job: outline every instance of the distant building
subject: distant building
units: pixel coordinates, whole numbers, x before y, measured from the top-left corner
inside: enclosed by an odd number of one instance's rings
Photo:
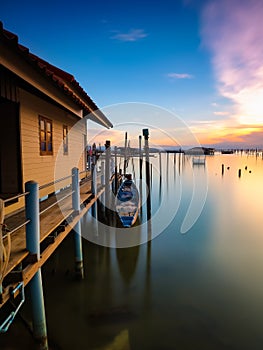
[[[185,151],[185,154],[194,155],[214,155],[215,150],[213,149],[215,148],[199,147],[194,147]]]
[[[0,198],[9,198],[24,191],[24,183],[29,180],[34,180],[41,184],[52,182],[54,178],[54,170],[56,158],[61,144],[63,149],[63,158],[66,162],[77,153],[85,149],[87,135],[86,124],[84,121],[72,134],[68,133],[75,124],[86,116],[106,128],[112,127],[111,123],[82,88],[72,75],[52,65],[33,54],[25,47],[18,43],[18,36],[4,29],[0,21]],[[80,170],[86,169],[86,158],[84,152],[79,161]],[[11,206],[13,210],[20,207],[21,203],[19,201]]]

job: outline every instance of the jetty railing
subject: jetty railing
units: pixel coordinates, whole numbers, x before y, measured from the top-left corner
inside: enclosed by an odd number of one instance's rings
[[[12,249],[12,240],[11,236],[17,231],[25,226],[26,235],[25,239],[26,243],[26,249],[31,257],[36,257],[31,260],[36,262],[40,260],[40,216],[71,196],[72,200],[69,205],[73,210],[79,212],[80,194],[80,185],[79,172],[77,168],[73,168],[71,175],[63,177],[54,181],[39,186],[37,182],[33,181],[28,181],[25,185],[25,192],[4,200],[0,200],[1,207],[0,246],[0,304],[3,304],[3,281],[5,277]],[[30,282],[30,289],[33,314],[34,337],[42,342],[46,343],[45,347],[47,350],[47,343],[46,326],[41,271],[39,266],[36,270]],[[4,223],[4,208],[7,203],[23,197],[25,198],[25,206],[19,212],[25,211],[25,220],[15,227],[9,230]],[[56,192],[58,197],[54,196],[54,202],[40,211],[40,198],[39,194],[41,190],[58,183],[66,181],[70,179],[67,190],[59,199],[59,192],[66,187],[64,186]],[[15,294],[21,294],[21,301],[14,311],[11,312],[0,326],[0,332],[6,332],[13,321],[17,313],[24,301],[24,283],[22,281],[17,284],[15,288],[10,291],[10,299]],[[77,261],[79,270],[83,276],[81,237],[78,233],[75,251],[78,257]],[[84,171],[80,173],[85,176],[82,180],[88,177],[89,173]]]

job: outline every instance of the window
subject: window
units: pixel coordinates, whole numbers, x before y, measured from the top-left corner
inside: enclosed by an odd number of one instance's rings
[[[63,154],[66,155],[68,154],[68,126],[64,125],[63,126]]]
[[[41,116],[39,118],[40,144],[40,155],[52,155],[53,153],[53,138],[52,121],[48,119]]]

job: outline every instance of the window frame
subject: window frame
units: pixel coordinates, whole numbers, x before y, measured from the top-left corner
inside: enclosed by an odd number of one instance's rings
[[[64,123],[63,128],[63,155],[68,155],[69,153],[68,135],[68,125],[65,125]]]
[[[41,156],[48,155],[53,155],[53,123],[51,119],[39,115],[39,136],[40,150],[40,154]],[[44,143],[45,145],[45,150],[42,149],[42,144]],[[42,128],[42,121],[44,124],[44,128]],[[50,130],[48,130],[48,123],[50,126]],[[51,150],[49,150],[49,145],[51,145]],[[43,137],[43,133],[44,135],[44,140]]]

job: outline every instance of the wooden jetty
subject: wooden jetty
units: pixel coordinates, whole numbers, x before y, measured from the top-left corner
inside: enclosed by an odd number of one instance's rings
[[[97,178],[97,183],[96,196],[92,192],[92,179],[91,172],[87,171],[85,175],[80,181],[80,211],[76,212],[73,207],[72,202],[72,186],[62,191],[56,196],[55,194],[44,201],[40,203],[40,237],[41,253],[39,261],[35,256],[31,256],[26,246],[26,228],[27,222],[25,210],[20,211],[12,215],[7,216],[5,220],[5,225],[11,232],[11,252],[7,267],[5,272],[3,281],[4,289],[1,296],[0,309],[10,297],[10,290],[14,289],[20,281],[23,281],[25,287],[28,284],[37,269],[43,265],[78,222],[84,216],[105,190],[105,186],[100,183],[100,177]],[[114,175],[112,175],[110,181],[113,181]]]
[[[101,173],[98,177],[95,171],[96,183],[94,187],[94,175],[89,171],[79,173],[77,168],[74,168],[71,175],[68,177],[69,185],[66,189],[61,190],[57,195],[52,195],[46,200],[39,203],[39,194],[44,186],[39,187],[38,184],[32,181],[25,184],[26,191],[33,185],[37,186],[39,209],[36,213],[36,217],[39,222],[39,241],[35,243],[38,244],[39,254],[31,252],[32,238],[28,244],[28,226],[33,219],[28,219],[29,211],[27,206],[31,201],[26,199],[25,209],[6,217],[3,226],[3,240],[6,250],[10,249],[10,254],[2,281],[2,291],[0,295],[0,310],[10,298],[12,301],[20,295],[24,300],[24,289],[28,284],[39,272],[41,267],[45,263],[71,231],[75,230],[75,235],[79,243],[75,242],[75,269],[78,277],[83,277],[83,269],[81,243],[81,235],[80,220],[96,202],[108,186],[104,184],[114,181],[114,175],[109,170],[110,177],[103,185],[101,182]],[[7,321],[1,325],[1,332],[6,331],[12,322],[16,311],[7,316]],[[65,182],[65,177],[57,181]],[[30,196],[29,192],[20,195]],[[109,159],[105,165],[109,167]],[[7,246],[11,241],[11,248]],[[75,202],[79,203],[77,208]],[[54,184],[46,184],[51,186]]]

